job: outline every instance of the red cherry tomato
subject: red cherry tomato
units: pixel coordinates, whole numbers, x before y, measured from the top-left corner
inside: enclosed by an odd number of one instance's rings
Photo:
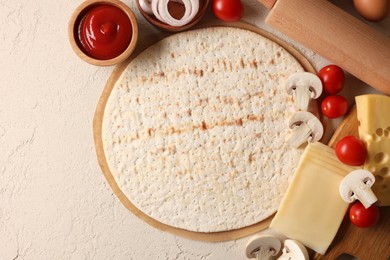
[[[365,161],[367,156],[367,152],[366,147],[364,142],[358,138],[353,136],[346,136],[337,143],[335,147],[335,153],[339,160],[345,164],[352,166],[358,166],[363,165]]]
[[[214,0],[212,5],[212,9],[215,16],[220,19],[226,22],[232,22],[237,21],[241,19],[243,15],[243,6],[241,0]]]
[[[345,76],[344,72],[341,68],[336,65],[329,65],[324,67],[318,72],[318,76],[321,80],[323,85],[324,92],[328,93],[329,94],[336,94],[340,92],[343,89],[345,81]]]
[[[321,109],[323,114],[327,117],[332,119],[337,118],[343,116],[347,113],[348,109],[348,104],[347,100],[343,97],[338,95],[330,95],[323,100],[321,104]]]
[[[372,205],[372,206],[366,209],[361,203],[361,202],[357,201],[350,207],[349,214],[350,219],[352,223],[358,227],[362,228],[366,228],[375,225],[379,220],[379,209],[376,205]]]

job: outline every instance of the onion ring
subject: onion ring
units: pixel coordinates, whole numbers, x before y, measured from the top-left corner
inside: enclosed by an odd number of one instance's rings
[[[153,14],[153,12],[151,6],[151,1],[149,0],[138,0],[141,8],[143,11],[151,15]]]
[[[153,0],[138,0],[141,8],[143,11],[150,15],[153,15],[154,14],[151,7],[151,1]],[[182,3],[182,0],[172,0],[173,2]]]
[[[187,24],[195,17],[199,10],[199,0],[138,0],[140,4],[141,9],[146,13],[154,15],[158,20],[162,22],[170,25],[176,27],[182,26]],[[175,19],[170,13],[168,9],[168,3],[171,1],[184,4],[185,12],[183,16],[179,19]]]
[[[152,0],[136,0],[138,1],[141,8],[144,12],[150,15],[154,15],[152,8]],[[183,2],[182,0],[172,0],[172,2],[180,3],[184,3]],[[159,1],[161,0],[157,0]]]
[[[152,0],[151,3],[151,8],[153,12],[153,13],[157,19],[164,23],[166,23],[165,19],[164,19],[160,16],[158,8],[158,4],[160,0]]]
[[[174,18],[173,18],[169,12],[168,7],[168,2],[169,4],[170,0],[159,0],[158,7],[159,12],[161,16],[166,22],[168,24],[174,26],[180,26],[179,21],[181,21]],[[185,7],[185,12],[182,18],[181,19],[187,20],[188,16],[189,17],[192,7],[192,5],[190,1],[188,0],[182,0]]]

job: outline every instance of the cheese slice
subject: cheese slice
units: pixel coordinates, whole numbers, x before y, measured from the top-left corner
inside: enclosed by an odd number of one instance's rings
[[[348,208],[348,203],[344,202],[339,194],[339,185],[344,176],[358,168],[348,166],[340,162],[337,158],[333,149],[321,143],[310,143],[301,158],[300,162],[276,215],[271,223],[270,228],[292,239],[298,240],[306,246],[321,254],[325,254],[326,251],[336,234]]]
[[[357,111],[357,115],[359,123],[359,137],[366,142],[368,155],[364,168],[372,172],[376,180],[372,188],[373,191],[378,198],[378,206],[390,206],[390,97],[382,95],[370,94],[356,97]]]

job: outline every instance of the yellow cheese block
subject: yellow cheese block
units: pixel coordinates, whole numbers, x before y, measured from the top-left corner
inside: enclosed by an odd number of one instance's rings
[[[301,160],[276,215],[271,223],[270,228],[285,235],[289,238],[297,240],[320,254],[324,254],[335,236],[347,210],[349,204],[343,201],[339,193],[339,185],[344,176],[358,168],[348,166],[340,162],[337,158],[333,149],[321,143],[312,143],[307,146],[302,156]]]
[[[357,108],[357,115],[359,122],[359,137],[366,142],[368,155],[364,168],[372,172],[376,179],[372,189],[375,194],[378,198],[378,206],[390,206],[390,97],[382,95],[372,94],[368,95],[364,95],[355,97]]]

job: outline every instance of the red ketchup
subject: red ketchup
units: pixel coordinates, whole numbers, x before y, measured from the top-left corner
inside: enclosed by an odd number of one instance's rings
[[[112,5],[106,4],[98,4],[100,5],[93,6],[85,12],[81,19],[77,29],[77,34],[80,47],[83,51],[86,54],[92,58],[102,60],[106,60],[115,58],[125,51],[131,41],[132,33],[132,28],[130,20],[122,10]]]

